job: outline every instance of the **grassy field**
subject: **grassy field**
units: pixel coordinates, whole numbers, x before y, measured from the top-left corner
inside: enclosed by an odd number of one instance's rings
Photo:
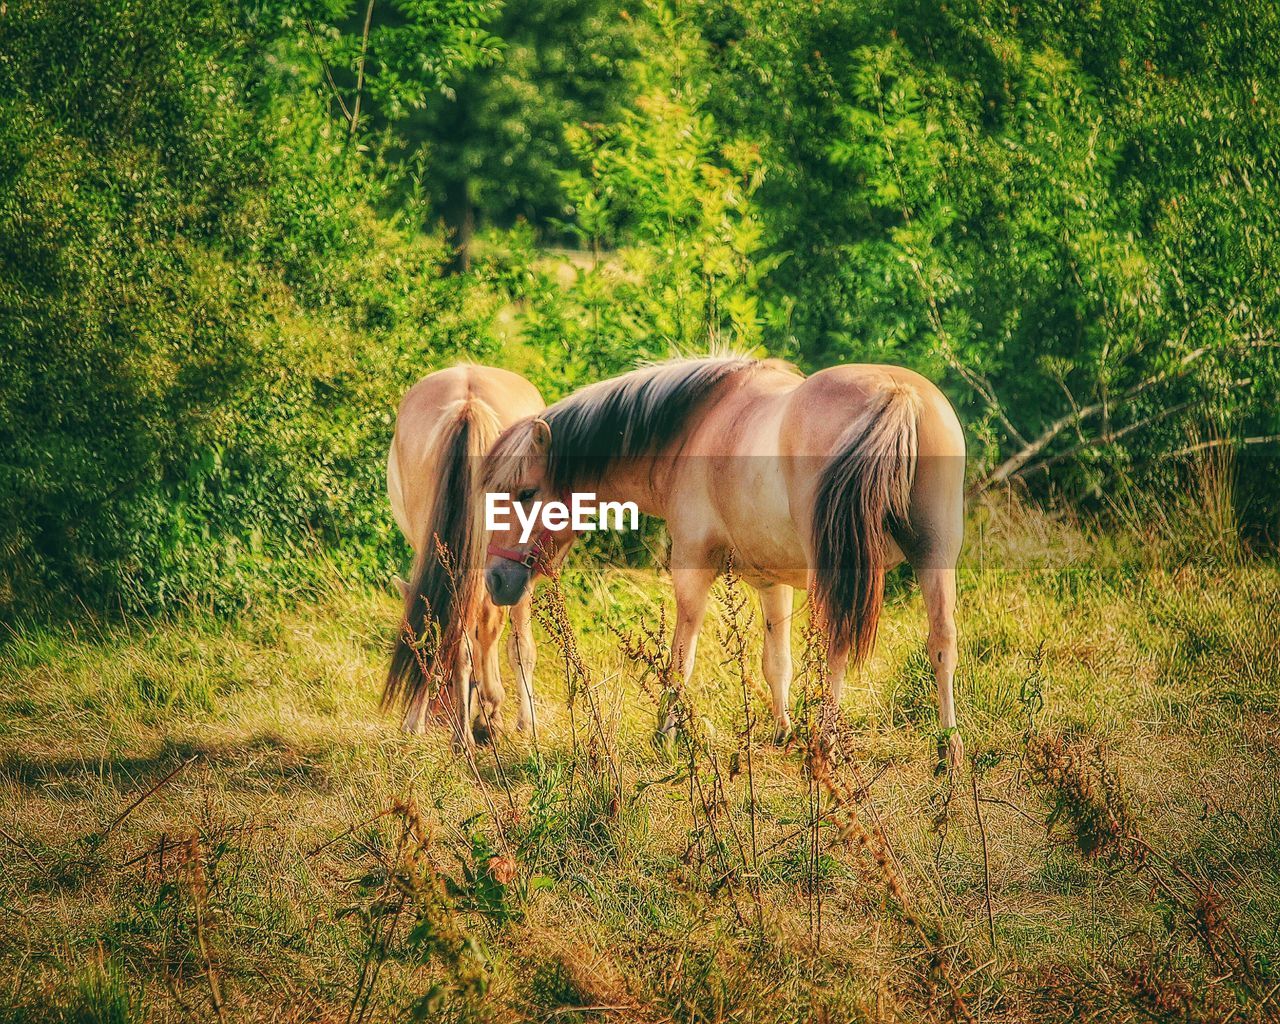
[[[650,743],[657,712],[652,676],[609,627],[633,636],[660,623],[670,593],[656,572],[601,570],[579,559],[561,581],[581,658],[567,657],[542,626],[535,737],[504,736],[469,766],[441,732],[409,739],[376,710],[385,650],[398,609],[390,593],[334,591],[311,605],[248,614],[231,624],[191,613],[176,620],[18,630],[0,652],[0,1020],[103,1022],[158,1020],[830,1021],[1280,1020],[1280,568],[1240,553],[1202,523],[1161,525],[1122,541],[1036,516],[988,508],[976,515],[963,573],[958,706],[970,762],[954,779],[934,775],[936,727],[919,597],[908,577],[894,579],[875,659],[847,688],[837,745],[772,747],[757,674],[758,631],[723,586],[703,635],[687,740],[665,752]],[[759,720],[746,742],[744,688]],[[796,700],[815,696],[801,665]],[[543,589],[542,616],[557,618],[556,600]]]

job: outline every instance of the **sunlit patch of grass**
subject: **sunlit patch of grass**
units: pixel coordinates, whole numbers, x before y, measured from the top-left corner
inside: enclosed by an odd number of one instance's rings
[[[63,1017],[72,1024],[130,1024],[144,1019],[142,991],[125,977],[119,967],[111,961],[101,961],[83,968],[76,977],[73,1000]]]
[[[405,1012],[447,975],[404,920],[376,940],[392,857],[404,827],[395,807],[416,806],[427,831],[420,841],[490,981],[483,1009],[490,1020],[800,1020],[959,1017],[937,994],[928,956],[950,957],[972,1009],[1013,1021],[1052,1020],[1021,995],[1086,975],[1088,965],[1121,949],[1125,971],[1170,943],[1170,912],[1141,877],[1085,861],[1046,833],[1047,808],[1027,786],[1026,738],[1052,731],[1104,751],[1151,845],[1215,887],[1239,935],[1269,963],[1280,963],[1272,922],[1280,909],[1280,769],[1274,747],[1280,627],[1259,594],[1276,593],[1280,571],[1261,559],[1176,566],[1168,554],[1090,536],[1083,528],[1005,509],[980,522],[961,573],[958,709],[984,812],[979,830],[970,779],[934,776],[935,697],[922,601],[908,574],[893,584],[874,657],[845,687],[842,774],[863,827],[888,844],[884,869],[828,816],[814,824],[804,748],[771,746],[767,709],[755,694],[754,806],[747,797],[740,682],[720,641],[729,622],[721,599],[712,599],[690,698],[706,735],[696,750],[704,785],[724,787],[705,807],[691,798],[687,745],[662,753],[651,744],[659,708],[611,630],[672,619],[671,588],[652,570],[604,570],[580,557],[566,571],[562,589],[593,691],[569,713],[562,653],[546,642],[539,651],[537,737],[509,734],[477,752],[478,781],[441,732],[405,738],[376,709],[385,649],[398,609],[389,594],[330,592],[320,604],[226,621],[195,619],[19,630],[0,653],[0,962],[17,980],[0,1004],[28,1008],[39,991],[59,1022],[92,1005],[100,1020],[211,1012],[212,985],[235,1020],[345,1019],[362,972],[377,970],[370,1006],[382,1017]],[[892,871],[946,954],[929,954],[884,879]],[[754,828],[763,931],[755,914],[748,836]],[[90,998],[85,964],[116,978]],[[808,613],[798,596],[794,628],[797,659]],[[744,639],[755,672],[761,642],[756,628]],[[989,898],[998,947],[987,940]]]

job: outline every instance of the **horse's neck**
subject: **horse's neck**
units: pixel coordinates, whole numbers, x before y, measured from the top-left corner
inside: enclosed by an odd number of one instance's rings
[[[578,490],[594,490],[598,501],[634,502],[640,511],[647,515],[663,517],[666,504],[667,491],[664,482],[671,464],[672,456],[647,456],[621,460],[608,466],[599,480],[590,487],[583,486]]]

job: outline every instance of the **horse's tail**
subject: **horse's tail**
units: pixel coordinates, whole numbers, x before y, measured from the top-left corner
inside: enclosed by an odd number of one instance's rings
[[[874,644],[883,603],[889,531],[893,521],[906,524],[918,453],[918,421],[922,404],[918,393],[907,384],[886,384],[845,433],[837,450],[820,474],[813,512],[812,535],[815,562],[812,573],[814,599],[832,644],[849,648],[855,666],[868,656]]]
[[[405,596],[404,615],[395,643],[382,695],[382,707],[416,706],[425,698],[430,679],[449,671],[463,643],[476,600],[480,599],[485,537],[478,520],[481,513],[478,496],[479,464],[501,431],[501,425],[487,405],[465,398],[448,408],[434,447],[440,452],[432,506]]]

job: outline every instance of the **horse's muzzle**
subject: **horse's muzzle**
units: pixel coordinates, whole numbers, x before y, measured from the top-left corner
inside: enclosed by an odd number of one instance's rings
[[[494,604],[500,606],[514,605],[523,597],[530,583],[533,573],[532,569],[520,563],[504,560],[489,568],[485,574],[485,583],[490,597]]]

